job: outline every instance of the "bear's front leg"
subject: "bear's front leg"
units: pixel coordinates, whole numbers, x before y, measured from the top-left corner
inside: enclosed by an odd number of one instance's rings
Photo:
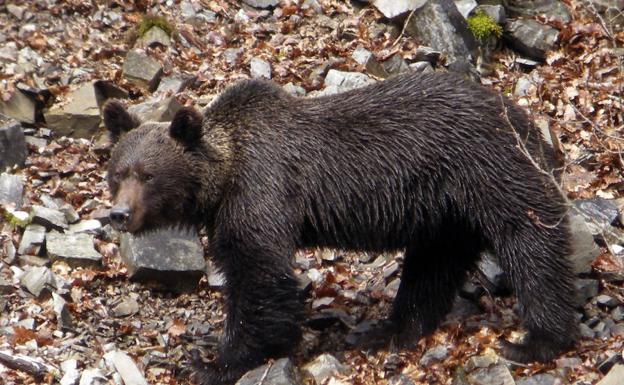
[[[213,245],[213,252],[215,261],[224,274],[226,282],[224,287],[227,315],[224,332],[219,347],[218,356],[215,362],[197,369],[195,380],[202,385],[232,384],[246,372],[264,363],[267,359],[288,355],[298,343],[301,337],[300,323],[303,311],[303,305],[298,290],[298,282],[291,268],[290,256],[295,249],[284,245],[284,239],[272,241],[267,239],[245,238],[240,232],[226,235],[222,232]]]

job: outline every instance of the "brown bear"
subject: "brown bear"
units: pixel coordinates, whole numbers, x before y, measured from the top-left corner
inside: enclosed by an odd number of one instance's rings
[[[202,366],[195,380],[203,384],[231,384],[245,372],[269,358],[288,355],[300,340],[303,309],[290,259],[297,248],[322,247],[379,252],[404,249],[405,255],[400,286],[388,319],[370,335],[407,349],[435,328],[448,311],[459,288],[485,248],[496,254],[520,302],[527,335],[522,343],[505,343],[504,355],[515,361],[547,361],[574,345],[579,332],[575,321],[573,276],[567,256],[570,248],[565,201],[553,177],[554,154],[522,109],[500,95],[451,74],[407,74],[338,95],[296,99],[268,81],[245,80],[224,91],[202,114],[189,107],[178,112],[170,124],[140,123],[117,102],[109,102],[104,109],[104,121],[114,138],[120,138],[112,153],[107,176],[113,199],[110,218],[115,229],[137,233],[162,226],[190,224],[206,228],[214,261],[226,277],[225,291],[227,319],[216,362]]]

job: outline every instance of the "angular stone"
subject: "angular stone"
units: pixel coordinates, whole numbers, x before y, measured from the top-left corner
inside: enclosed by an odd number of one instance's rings
[[[478,368],[486,368],[498,363],[500,360],[498,356],[494,354],[485,354],[483,355],[470,357],[466,362],[464,369],[468,372],[470,372]]]
[[[40,267],[45,266],[49,266],[51,261],[48,259],[33,255],[21,255],[19,256],[18,257],[18,265],[21,266],[36,266]]]
[[[15,209],[21,208],[23,201],[23,185],[21,176],[17,175],[13,175],[5,173],[0,173],[0,205],[13,205]]]
[[[426,61],[421,61],[409,64],[409,68],[413,71],[419,73],[424,73],[422,74],[434,72],[434,70],[430,63]]]
[[[293,96],[300,97],[306,96],[306,92],[304,88],[296,85],[291,82],[289,82],[282,87],[285,91]]]
[[[484,4],[478,6],[475,10],[475,12],[482,12],[487,15],[498,24],[503,25],[506,21],[506,14],[505,9],[503,5],[489,4]]]
[[[129,385],[148,385],[148,384],[141,372],[130,356],[128,356],[124,351],[116,350],[104,354],[104,358],[109,365],[114,367],[121,377],[124,384]]]
[[[605,377],[604,377],[595,385],[622,385],[622,380],[624,377],[624,364],[617,364],[612,367]]]
[[[225,61],[229,66],[233,66],[237,64],[240,58],[244,51],[243,48],[229,48],[223,51],[223,57]]]
[[[554,20],[565,24],[571,21],[571,16],[566,6],[560,0],[510,0],[506,3],[506,7],[512,17],[524,17],[533,18],[536,16],[542,16],[548,19]]]
[[[475,0],[454,0],[454,2],[458,10],[462,16],[466,19],[471,12],[476,8],[478,4]]]
[[[57,322],[60,330],[72,328],[73,323],[72,319],[71,314],[67,308],[65,299],[56,293],[54,292],[52,293],[53,301],[53,308],[57,318]]]
[[[83,85],[68,95],[68,101],[64,104],[55,105],[48,111],[44,113],[44,115],[48,128],[52,129],[56,136],[70,136],[76,138],[91,138],[97,130],[101,121],[97,91],[92,82]]]
[[[102,227],[102,223],[95,219],[90,219],[86,220],[83,220],[75,224],[70,225],[68,231],[71,233],[84,233],[82,232],[94,234],[100,231]]]
[[[64,214],[60,211],[37,205],[33,205],[31,208],[32,223],[36,224],[40,224],[48,229],[55,229],[61,231],[68,228],[68,224]]]
[[[269,8],[277,6],[279,4],[279,0],[243,0],[244,3],[255,8]]]
[[[12,167],[16,165],[19,167],[23,166],[25,161],[27,152],[24,134],[21,124],[19,122],[1,114],[0,115],[0,171],[3,171],[7,167]]]
[[[571,236],[571,246],[572,252],[569,258],[572,262],[574,271],[577,274],[591,273],[591,265],[594,260],[600,253],[600,249],[594,240],[594,238],[583,216],[578,214],[570,213],[569,217],[569,225]]]
[[[192,232],[178,229],[162,229],[139,236],[135,236],[125,233],[121,236],[120,254],[127,266],[129,276],[132,280],[139,281],[155,280],[162,283],[174,291],[186,291],[194,289],[197,285],[206,268],[202,247],[196,234]]]
[[[370,2],[386,17],[390,19],[407,13],[413,10],[415,10],[423,6],[429,0],[374,0]]]
[[[421,46],[416,49],[414,56],[414,62],[424,61],[429,62],[432,66],[436,66],[442,54],[441,52],[426,46]]]
[[[481,260],[478,262],[477,269],[480,274],[478,276],[481,282],[486,288],[486,289],[492,293],[500,293],[509,292],[510,286],[504,272],[501,268],[495,255],[486,252],[482,254]]]
[[[320,94],[325,95],[338,93],[365,86],[374,83],[375,81],[364,74],[353,72],[346,72],[330,69],[325,78],[325,90]]]
[[[395,54],[385,61],[382,64],[386,72],[390,75],[395,75],[404,72],[409,71],[409,67],[403,58],[399,54]]]
[[[64,234],[54,231],[52,231],[46,235],[46,248],[48,256],[53,260],[62,259],[72,266],[100,266],[102,257],[95,249],[93,243],[93,236],[85,233],[71,234]]]
[[[620,305],[620,301],[618,299],[608,295],[604,294],[603,294],[596,297],[596,302],[598,305],[605,306],[611,308],[613,308],[619,305]]]
[[[146,88],[150,91],[154,91],[157,87],[163,72],[163,68],[159,61],[149,56],[140,50],[132,50],[128,52],[123,65],[123,76],[130,81],[138,85]]]
[[[107,80],[97,80],[92,83],[95,90],[95,94],[98,106],[101,108],[103,106],[107,99],[113,98],[118,99],[124,99],[129,97],[128,92],[111,81]]]
[[[139,311],[139,304],[135,299],[131,297],[126,297],[121,302],[114,306],[112,310],[112,314],[116,317],[122,317],[129,316],[135,314]]]
[[[440,52],[446,53],[447,57],[447,63],[450,64],[460,59],[471,61],[474,59],[477,46],[477,43],[474,37],[467,27],[467,22],[460,13],[452,0],[440,0],[436,1],[429,1],[414,13],[405,27],[406,33],[417,38],[420,43]]]
[[[155,93],[164,94],[169,94],[174,95],[185,90],[185,89],[195,81],[196,77],[192,76],[185,75],[179,74],[173,74],[173,75],[166,77],[161,80],[157,89]]]
[[[519,19],[506,22],[506,28],[505,38],[511,46],[519,52],[532,58],[541,61],[545,60],[546,52],[552,50],[555,46],[559,31],[547,25],[542,24],[532,19]]]
[[[27,226],[24,232],[18,249],[18,253],[22,255],[27,254],[35,255],[39,255],[42,245],[45,239],[46,230],[44,226],[33,224]]]
[[[170,36],[163,30],[161,28],[154,26],[148,30],[145,34],[138,39],[136,43],[137,46],[146,48],[149,47],[161,46],[166,47],[170,46],[171,42]]]
[[[429,349],[425,352],[419,361],[419,364],[424,367],[426,367],[433,363],[437,362],[442,361],[448,356],[448,347],[441,345]]]
[[[35,100],[27,93],[20,90],[16,89],[6,101],[0,98],[0,113],[23,123],[33,124],[36,122],[37,118],[38,107]]]
[[[21,285],[25,287],[28,291],[37,297],[39,297],[46,292],[52,292],[57,286],[56,278],[55,277],[51,270],[46,267],[28,267],[20,279]]]
[[[250,74],[252,78],[260,78],[271,79],[271,65],[267,62],[261,59],[253,57],[250,62]]]
[[[136,115],[143,122],[151,121],[156,122],[167,122],[172,120],[176,112],[182,108],[182,106],[174,96],[173,96],[162,99],[158,97],[151,97],[144,102],[139,104],[133,105],[128,108],[128,112]]]
[[[599,291],[599,284],[598,280],[594,279],[577,279],[575,284],[579,298],[578,299],[578,304],[582,306],[591,298],[595,297]]]
[[[532,376],[519,378],[516,381],[516,385],[563,385],[566,383],[559,377],[549,373],[543,373],[537,374]]]
[[[471,385],[515,385],[514,380],[508,368],[505,365],[499,364],[485,368],[479,368],[468,374],[467,379]]]
[[[389,76],[388,72],[386,70],[382,64],[376,59],[373,53],[366,49],[361,47],[359,47],[354,50],[351,57],[359,64],[365,67],[366,72],[374,76],[385,78]]]
[[[298,370],[288,358],[283,358],[271,363],[261,366],[246,373],[235,385],[256,385],[261,383],[263,385],[301,385],[302,381],[301,376]]]
[[[346,373],[346,367],[338,360],[333,356],[329,354],[322,354],[309,363],[304,366],[303,369],[310,373],[315,380],[317,384],[322,384],[330,377]]]

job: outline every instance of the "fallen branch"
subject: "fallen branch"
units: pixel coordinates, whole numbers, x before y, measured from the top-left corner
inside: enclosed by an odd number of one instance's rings
[[[50,370],[48,366],[42,363],[36,361],[31,358],[27,357],[12,355],[4,352],[0,352],[0,363],[8,368],[25,372],[31,375],[37,379],[40,379],[50,372]]]

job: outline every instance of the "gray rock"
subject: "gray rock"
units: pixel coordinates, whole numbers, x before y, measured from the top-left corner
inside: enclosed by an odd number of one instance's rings
[[[423,6],[429,0],[372,0],[371,3],[387,18],[393,18],[419,8]]]
[[[37,150],[44,148],[47,146],[48,142],[46,139],[40,138],[35,137],[27,135],[26,137],[25,135],[25,141],[27,145],[33,147]]]
[[[223,57],[226,63],[230,66],[235,66],[238,62],[240,60],[242,53],[243,55],[244,49],[242,48],[229,48],[223,51]]]
[[[45,266],[49,266],[51,262],[49,259],[33,255],[21,255],[19,256],[18,257],[18,265],[21,266],[36,266],[40,267]]]
[[[277,6],[279,4],[279,0],[243,0],[244,3],[255,8],[269,8]]]
[[[532,80],[530,75],[526,75],[519,78],[514,87],[514,95],[518,97],[523,97],[528,95],[531,87],[534,83],[534,81]]]
[[[318,0],[304,0],[300,7],[303,10],[311,9],[312,10],[318,14],[322,14],[322,8]]]
[[[31,213],[32,223],[36,224],[40,224],[48,229],[55,229],[61,231],[68,228],[68,224],[64,214],[60,211],[37,205],[33,205],[31,208]]]
[[[395,75],[400,73],[409,71],[409,67],[403,58],[399,54],[395,54],[385,61],[382,64],[386,72],[390,75]]]
[[[595,385],[622,385],[622,380],[624,377],[624,364],[617,364],[612,367],[605,377],[604,377]]]
[[[499,4],[484,4],[478,6],[475,10],[475,12],[482,12],[487,15],[498,24],[503,25],[506,21],[506,14],[504,6]]]
[[[300,86],[296,85],[291,82],[289,82],[282,87],[286,92],[293,96],[300,97],[306,96],[306,92],[304,88]]]
[[[448,355],[448,347],[441,345],[429,349],[425,352],[419,361],[419,364],[424,367],[426,367],[434,363],[442,361],[446,359]]]
[[[454,0],[454,2],[457,8],[461,15],[465,18],[467,18],[470,13],[476,8],[478,4],[475,0]]]
[[[418,73],[422,73],[424,74],[434,72],[434,70],[430,63],[426,61],[420,61],[413,63],[409,64],[409,68],[413,71]]]
[[[552,374],[547,373],[543,373],[528,377],[524,377],[516,379],[516,385],[564,385],[566,382],[559,377]]]
[[[14,245],[12,240],[7,240],[4,244],[0,250],[0,254],[5,262],[11,265],[14,260],[17,253]]]
[[[358,88],[374,83],[374,80],[365,75],[366,74],[351,72],[346,72],[330,69],[325,78],[325,85],[326,89],[321,93],[324,95],[333,94],[346,91],[353,89]]]
[[[13,175],[6,173],[0,173],[0,205],[13,205],[15,209],[21,208],[23,201],[23,184],[21,176],[17,175]],[[1,144],[0,146],[0,150],[2,150]]]
[[[141,121],[168,122],[172,120],[176,112],[182,108],[182,106],[174,96],[167,97],[163,99],[158,97],[154,96],[139,104],[129,106],[127,111],[137,116]]]
[[[6,42],[8,43],[4,44],[0,47],[0,62],[15,62],[17,61],[18,53],[17,44],[14,42]]]
[[[492,293],[501,293],[509,290],[510,286],[503,271],[500,266],[497,257],[489,253],[484,252],[477,266],[478,275],[479,279],[486,289]]]
[[[78,361],[75,359],[70,359],[63,361],[60,365],[64,376],[60,380],[60,385],[76,385],[80,378],[80,372],[78,369]]]
[[[460,13],[452,0],[428,0],[425,5],[420,8],[414,13],[405,27],[406,33],[417,38],[420,43],[440,52],[446,53],[447,57],[447,63],[450,64],[460,59],[470,61],[474,59],[477,46],[477,42],[472,34],[467,28],[467,22]]]
[[[100,266],[102,257],[95,249],[93,243],[93,236],[85,233],[69,234],[65,234],[54,231],[50,231],[46,236],[46,248],[48,257],[54,260],[62,259],[72,266]]]
[[[399,278],[395,278],[384,287],[383,293],[385,297],[391,299],[395,298],[398,292],[401,281],[401,279]]]
[[[7,116],[0,114],[0,171],[3,171],[7,167],[12,167],[16,165],[19,167],[23,167],[26,157],[26,152],[27,152],[23,129],[19,122]],[[0,199],[2,198],[1,191],[0,193]],[[0,184],[0,190],[2,187]]]
[[[565,24],[571,21],[571,16],[566,6],[560,0],[510,0],[506,3],[506,7],[512,17],[527,17],[532,18],[539,15],[549,19],[557,21]]]
[[[261,59],[253,57],[250,62],[250,74],[252,78],[262,78],[271,79],[271,65],[267,62]]]
[[[467,375],[468,382],[472,385],[515,385],[514,380],[509,370],[505,365],[498,364],[489,367],[477,369]]]
[[[83,370],[80,377],[79,385],[99,385],[106,382],[110,380],[110,378],[107,378],[101,369],[97,368],[88,368]]]
[[[578,304],[582,306],[591,298],[595,297],[599,291],[599,284],[598,280],[594,279],[577,279],[575,284],[579,298],[578,299]]]
[[[615,307],[619,305],[620,305],[620,301],[618,299],[608,295],[604,294],[597,296],[596,298],[596,302],[598,305],[605,306],[611,308]]]
[[[619,220],[619,212],[618,205],[612,200],[608,200],[600,198],[574,201],[574,205],[577,210],[586,220],[586,224],[596,240],[600,242],[605,242],[609,245],[618,244],[624,244],[624,232],[620,229],[613,226],[618,224]]]
[[[432,66],[436,66],[440,58],[442,53],[429,47],[425,46],[419,46],[416,50],[414,57],[414,62],[424,61],[429,62]]]
[[[617,353],[613,354],[612,352],[606,352],[609,356],[597,365],[597,368],[601,373],[606,375],[615,365],[620,364],[624,364],[624,360],[621,354]]]
[[[167,47],[170,46],[171,42],[170,36],[162,29],[155,26],[150,28],[146,33],[137,40],[136,45],[143,48],[159,46]]]
[[[263,385],[301,385],[302,381],[301,376],[297,369],[288,358],[283,358],[271,363],[261,366],[246,373],[235,385],[257,385],[261,383]]]
[[[134,49],[128,52],[123,65],[123,76],[131,82],[146,88],[150,91],[154,91],[157,87],[163,72],[163,68],[159,61],[149,56],[142,51]]]
[[[481,368],[487,368],[498,363],[500,359],[497,355],[493,354],[485,354],[483,355],[470,357],[466,362],[464,369],[468,372],[470,372],[476,369]]]
[[[6,10],[18,20],[22,20],[26,11],[27,7],[25,6],[20,6],[12,4],[7,4],[6,6]]]
[[[27,93],[22,91],[23,90],[16,89],[7,100],[0,98],[0,114],[5,115],[18,121],[23,123],[34,124],[36,120],[39,109],[33,97]],[[2,125],[6,124],[3,120]]]
[[[53,309],[56,315],[57,319],[57,323],[60,330],[72,328],[73,322],[71,315],[68,308],[67,308],[65,299],[56,293],[54,292],[52,293],[53,303]]]
[[[127,297],[122,299],[119,303],[112,308],[112,312],[113,316],[118,317],[124,317],[136,314],[139,310],[139,305],[135,298]]]
[[[614,321],[619,322],[624,320],[624,306],[616,306],[611,312],[611,317],[612,317]]]
[[[71,136],[77,138],[91,138],[97,130],[101,121],[97,91],[92,82],[83,85],[69,94],[67,103],[53,106],[50,110],[43,113],[48,127],[53,130],[56,136]]]
[[[506,28],[505,38],[512,47],[519,52],[532,58],[541,61],[545,60],[546,52],[552,50],[555,46],[559,32],[554,28],[540,23],[532,19],[518,19],[506,22]]]
[[[572,252],[569,257],[572,262],[575,274],[583,274],[591,272],[591,264],[600,253],[600,249],[594,241],[594,238],[583,216],[574,213],[570,213],[569,218],[569,225],[571,236],[571,244]]]
[[[69,233],[88,233],[95,234],[99,232],[102,228],[102,223],[95,219],[86,219],[88,220],[83,220],[75,224],[70,225],[68,229]]]
[[[375,57],[373,53],[362,47],[357,47],[354,51],[351,56],[357,63],[365,67],[366,71],[370,74],[378,77],[385,78],[389,76],[384,67]]]
[[[120,99],[124,99],[129,97],[128,92],[124,89],[119,87],[111,81],[107,80],[97,80],[92,83],[95,90],[95,95],[97,103],[100,108],[103,106],[107,99],[113,98]]]
[[[33,224],[27,226],[22,237],[18,250],[18,253],[22,255],[27,254],[35,255],[39,255],[42,245],[45,239],[46,230],[44,226]]]
[[[589,339],[594,338],[595,334],[594,330],[584,323],[581,323],[579,327],[581,337],[587,338]]]
[[[57,282],[55,277],[51,270],[46,267],[28,267],[20,278],[20,283],[31,293],[37,297],[51,293],[57,286]]]
[[[125,352],[118,350],[107,352],[104,356],[104,358],[109,365],[114,367],[121,377],[124,384],[129,385],[148,385],[148,384],[141,372],[130,356],[128,356]]]
[[[346,367],[342,364],[333,356],[329,354],[322,354],[309,363],[304,366],[303,369],[310,373],[315,380],[317,384],[322,384],[329,378],[346,372]]]
[[[609,21],[609,24],[615,27],[619,24],[621,26],[624,22],[624,12],[622,12],[624,9],[624,0],[591,0],[590,4],[595,7],[596,11],[603,15],[604,19]],[[589,3],[589,1],[585,1],[585,3]]]
[[[124,233],[121,238],[120,253],[122,258],[127,265],[129,277],[133,280],[139,281],[154,280],[162,283],[174,291],[182,291],[193,290],[197,285],[206,268],[203,252],[203,248],[196,234],[192,232],[178,229],[162,229],[139,236],[135,236]]]

